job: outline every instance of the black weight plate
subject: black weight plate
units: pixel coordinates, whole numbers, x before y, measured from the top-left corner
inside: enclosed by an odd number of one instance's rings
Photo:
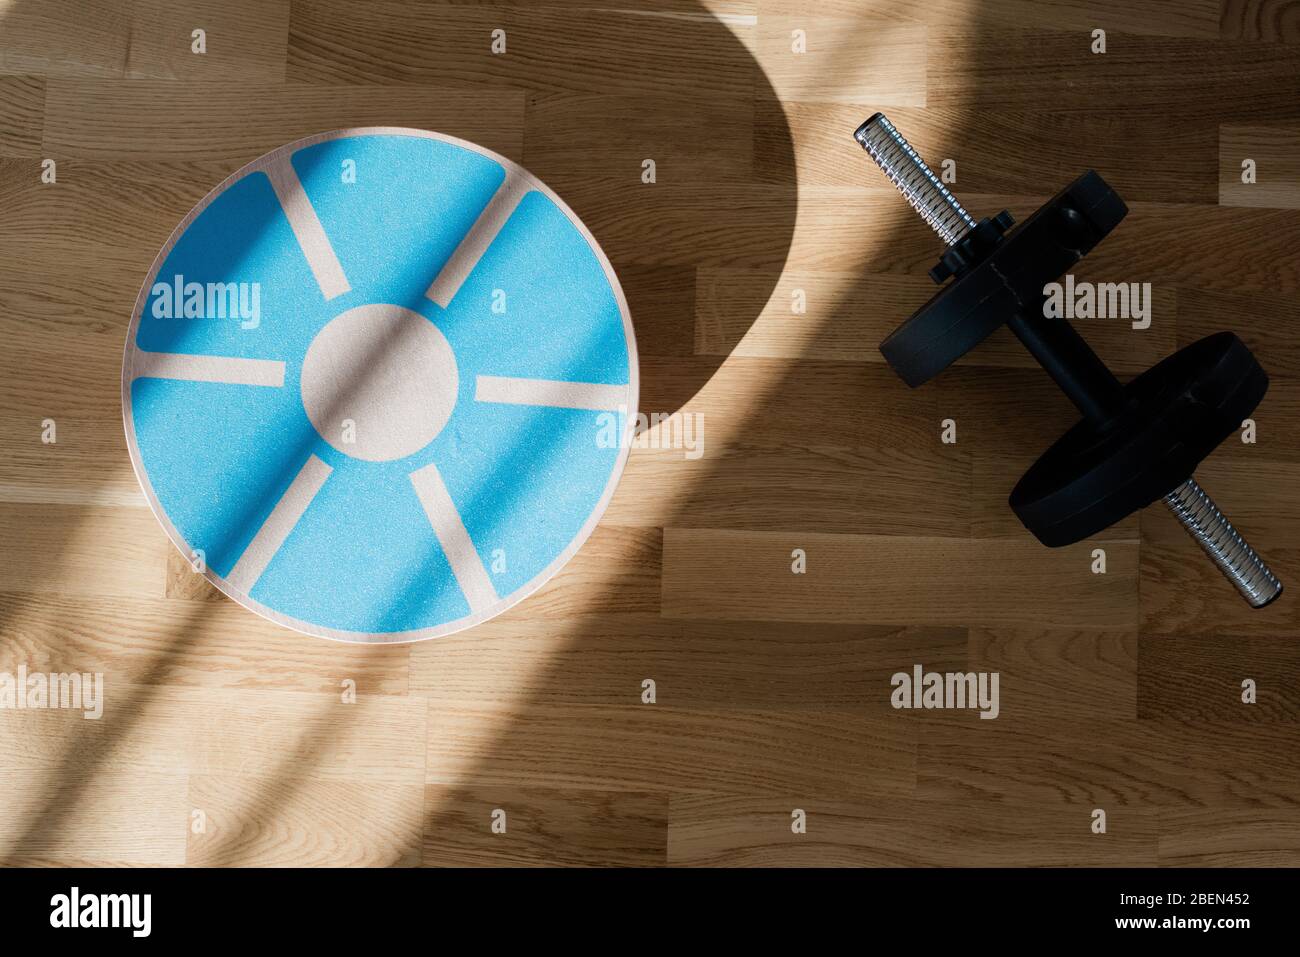
[[[1123,218],[1128,208],[1095,171],[1088,171],[1004,237],[987,256],[944,287],[881,343],[880,350],[890,365],[909,386],[918,386],[941,372],[1003,324],[1010,315],[1023,307],[1041,309],[1043,285],[1056,280],[1107,235]]]
[[[1231,332],[1206,337],[1173,354],[1124,386],[1126,411],[1101,428],[1085,420],[1070,429],[1033,464],[1013,490],[1008,501],[1020,520],[1042,543],[1053,547],[1071,544],[1099,532],[1166,494],[1190,477],[1197,465],[1248,418],[1268,389],[1268,377],[1244,343]]]

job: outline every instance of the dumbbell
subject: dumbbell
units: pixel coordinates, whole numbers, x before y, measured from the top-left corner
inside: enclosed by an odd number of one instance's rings
[[[1046,316],[1044,286],[1057,280],[1109,233],[1128,212],[1124,203],[1095,171],[1086,172],[1017,227],[1008,211],[976,222],[883,114],[876,113],[855,131],[855,138],[946,247],[930,276],[942,288],[879,345],[886,361],[909,386],[917,387],[942,371],[1005,323],[1080,411],[1083,417],[1031,466],[1009,495],[1009,504],[1022,523],[1045,545],[1059,547],[1090,537],[1160,498],[1252,607],[1263,607],[1281,596],[1282,584],[1192,477],[1195,467],[1244,422],[1265,394],[1269,379],[1248,348],[1232,332],[1215,333],[1180,350],[1123,385],[1066,319]]]

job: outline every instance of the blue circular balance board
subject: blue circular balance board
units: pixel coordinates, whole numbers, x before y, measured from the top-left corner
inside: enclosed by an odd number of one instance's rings
[[[122,385],[125,429],[132,462],[151,508],[193,567],[235,601],[278,623],[312,635],[357,642],[411,641],[448,634],[492,618],[539,588],[575,554],[605,510],[625,464],[638,400],[637,357],[627,303],[609,261],[580,220],[550,189],[511,161],[466,141],[413,129],[363,128],[316,135],[279,148],[235,173],[202,200],[175,230],[155,261],[137,300],[125,350]]]

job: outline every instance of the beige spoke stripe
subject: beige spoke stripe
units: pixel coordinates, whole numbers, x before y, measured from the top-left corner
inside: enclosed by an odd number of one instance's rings
[[[473,612],[482,611],[498,601],[498,596],[471,538],[436,466],[432,463],[411,473],[410,479],[437,539],[449,563],[463,594]]]
[[[230,586],[246,594],[252,589],[307,509],[333,470],[330,466],[314,455],[310,456],[245,549],[226,579]]]
[[[477,376],[475,399],[482,402],[553,407],[595,411],[616,410],[627,404],[628,386],[554,380],[489,376]]]
[[[327,301],[349,291],[351,287],[325,231],[291,163],[291,157],[285,156],[267,166],[265,170],[290,226],[322,293]]]
[[[132,379],[151,378],[272,387],[278,388],[284,385],[285,364],[281,361],[273,360],[150,352],[135,348],[132,361]]]
[[[445,309],[479,261],[494,241],[526,193],[532,188],[526,179],[515,170],[507,169],[506,177],[494,195],[427,290],[424,296]]]

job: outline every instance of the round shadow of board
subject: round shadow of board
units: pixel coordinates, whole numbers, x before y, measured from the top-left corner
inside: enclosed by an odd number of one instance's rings
[[[308,634],[356,642],[410,641],[448,634],[491,618],[539,588],[573,556],[604,512],[626,462],[638,401],[638,360],[628,305],[610,262],[583,223],[550,188],[509,160],[464,140],[416,129],[368,128],[324,133],[283,146],[238,171],[203,199],[174,232],[153,264],[136,304],[124,357],[121,395],[131,460],[151,507],[173,542],[217,588],[258,614]]]

